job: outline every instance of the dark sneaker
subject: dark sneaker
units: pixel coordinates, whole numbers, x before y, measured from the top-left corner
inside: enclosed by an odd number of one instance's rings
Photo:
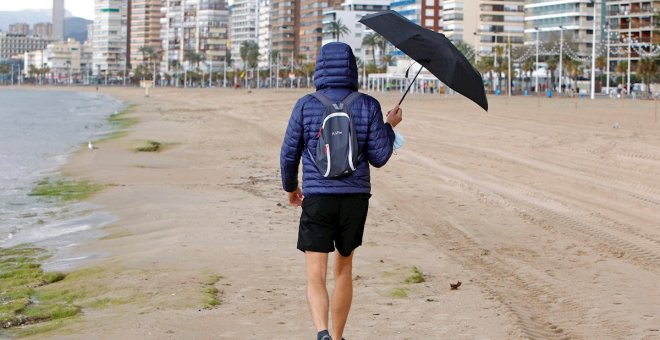
[[[332,340],[332,339],[327,329],[322,331],[318,332],[317,336],[317,340]]]

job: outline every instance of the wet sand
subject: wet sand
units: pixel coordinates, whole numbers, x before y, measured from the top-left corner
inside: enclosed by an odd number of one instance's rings
[[[372,171],[373,193],[363,246],[358,249],[354,266],[355,299],[345,334],[346,339],[491,339],[550,338],[592,339],[619,338],[649,339],[660,337],[658,313],[660,290],[660,123],[654,123],[654,101],[641,101],[489,97],[491,110],[487,113],[458,96],[412,94],[403,105],[404,121],[397,130],[405,136],[406,144],[384,168]],[[53,332],[51,338],[248,339],[268,338],[311,339],[315,333],[306,307],[303,256],[295,247],[300,209],[288,207],[279,180],[279,150],[291,108],[305,90],[268,91],[155,89],[147,99],[139,89],[100,89],[135,106],[133,115],[141,121],[121,138],[98,144],[97,151],[80,150],[62,171],[80,178],[113,185],[90,200],[119,217],[103,239],[83,245],[79,251],[107,254],[82,265],[106,270],[97,277],[111,287],[103,294],[128,300],[123,303],[85,311],[80,321]],[[201,309],[206,281],[215,274],[223,276],[216,284],[222,304],[212,309]],[[164,143],[164,150],[154,153],[135,153],[133,147],[146,139]],[[424,273],[427,282],[415,284],[404,283],[414,265]],[[385,110],[398,101],[397,93],[375,93]],[[456,280],[463,283],[457,291],[448,289]]]

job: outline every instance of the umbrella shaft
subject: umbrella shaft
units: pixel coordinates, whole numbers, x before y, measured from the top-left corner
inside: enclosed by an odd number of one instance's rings
[[[411,82],[407,88],[399,103],[398,102],[398,106],[400,106],[402,102],[405,98],[409,91],[411,87],[414,83],[417,77],[421,71],[422,69],[421,65],[420,68]]]

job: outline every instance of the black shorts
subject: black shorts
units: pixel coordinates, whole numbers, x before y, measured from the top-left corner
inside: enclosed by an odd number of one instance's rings
[[[370,194],[352,194],[348,195],[321,195],[304,197],[302,204],[302,212],[300,220],[297,248],[302,251],[309,251],[329,253],[337,249],[342,256],[349,256],[353,250],[362,244],[363,233],[368,210]]]

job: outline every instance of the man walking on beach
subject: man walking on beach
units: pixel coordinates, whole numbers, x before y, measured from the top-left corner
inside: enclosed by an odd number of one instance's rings
[[[294,206],[302,206],[298,237],[297,248],[305,253],[307,273],[307,300],[317,332],[317,340],[341,340],[352,301],[352,261],[354,249],[361,245],[371,188],[369,163],[375,167],[381,167],[388,161],[392,153],[395,136],[393,129],[402,119],[402,111],[397,107],[389,111],[385,123],[378,101],[364,93],[352,102],[351,113],[356,132],[359,157],[355,170],[351,175],[337,179],[326,178],[318,170],[313,159],[320,129],[326,108],[316,97],[307,95],[298,100],[292,112],[282,146],[280,159],[283,188],[288,194],[289,203]],[[358,90],[358,72],[356,62],[350,46],[337,42],[324,45],[318,56],[314,78],[317,92],[337,103]],[[326,281],[328,254],[337,249],[333,271],[335,284],[331,302],[328,296]],[[302,191],[298,184],[298,169],[301,157],[303,165]],[[330,308],[332,317],[332,330],[328,329]]]

